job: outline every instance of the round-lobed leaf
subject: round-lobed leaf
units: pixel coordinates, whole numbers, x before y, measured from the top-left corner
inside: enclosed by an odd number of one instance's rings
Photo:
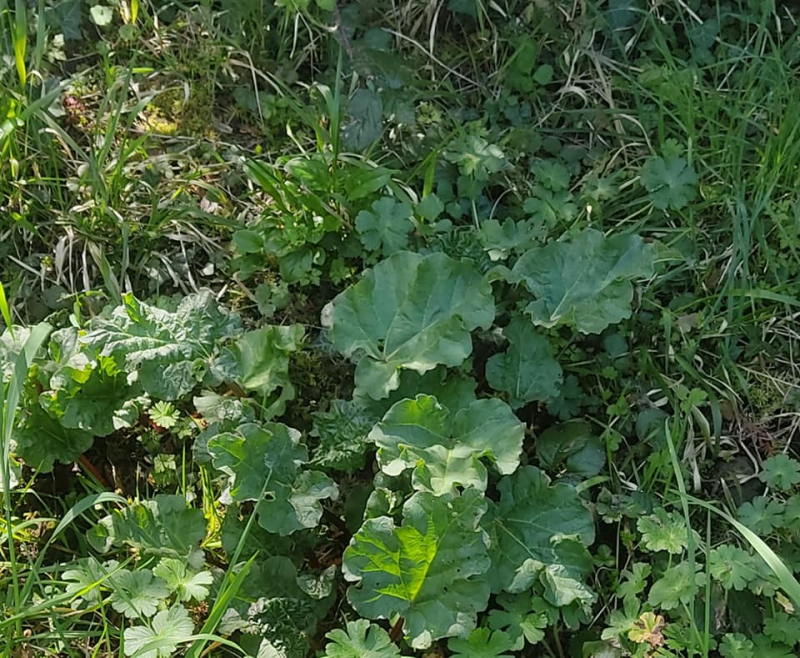
[[[400,252],[379,263],[358,282],[337,296],[323,311],[322,324],[329,328],[331,341],[343,355],[357,359],[356,382],[357,392],[365,392],[374,399],[383,399],[400,385],[399,370],[404,368],[423,373],[439,365],[456,366],[461,364],[472,352],[471,331],[479,327],[488,328],[494,319],[495,309],[490,284],[470,263],[453,259],[442,253],[423,255],[407,252]]]

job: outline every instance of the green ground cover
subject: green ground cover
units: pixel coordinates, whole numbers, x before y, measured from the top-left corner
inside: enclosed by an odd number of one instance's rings
[[[800,646],[800,509],[798,318],[800,311],[800,7],[769,0],[255,0],[184,2],[121,0],[0,0],[0,499],[0,650],[3,656],[350,658],[674,657],[791,658]]]

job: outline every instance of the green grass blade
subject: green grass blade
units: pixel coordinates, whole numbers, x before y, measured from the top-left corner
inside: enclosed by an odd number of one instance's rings
[[[24,86],[27,80],[27,71],[25,59],[27,44],[27,9],[25,0],[15,0],[15,18],[14,25],[13,44],[15,63],[20,84]]]
[[[0,312],[11,337],[14,338],[13,324],[10,309],[3,284],[0,281]]]

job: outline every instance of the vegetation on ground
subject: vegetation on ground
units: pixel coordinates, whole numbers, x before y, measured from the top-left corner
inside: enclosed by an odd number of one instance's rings
[[[800,15],[794,5],[766,0],[235,0],[0,0],[0,499],[0,651],[4,657],[63,656],[315,658],[669,658],[791,658],[800,650],[800,507],[798,315],[800,304]]]

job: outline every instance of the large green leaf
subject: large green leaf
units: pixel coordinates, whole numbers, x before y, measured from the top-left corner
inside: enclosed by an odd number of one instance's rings
[[[52,471],[55,462],[68,463],[75,461],[85,452],[91,448],[94,436],[90,433],[79,429],[66,428],[40,408],[33,407],[20,426],[13,431],[13,438],[16,444],[15,453],[28,465],[44,473]]]
[[[42,407],[66,428],[85,430],[96,436],[107,436],[117,430],[130,427],[136,423],[140,416],[142,404],[146,399],[141,396],[141,388],[138,384],[128,385],[126,373],[119,371],[113,359],[100,357],[99,362],[92,370],[81,372],[78,380],[68,378],[65,373],[72,368],[68,366],[60,369],[58,374],[51,379],[51,383],[60,382],[64,385],[42,393],[39,400]]]
[[[536,324],[548,327],[565,324],[571,326],[584,333],[599,333],[610,325],[630,317],[633,294],[633,280],[652,276],[655,250],[636,235],[618,235],[606,237],[599,231],[588,229],[580,233],[570,242],[553,242],[543,247],[531,250],[521,257],[513,269],[514,280],[521,281],[536,298],[526,309]]]
[[[293,399],[295,392],[289,377],[289,363],[290,355],[300,349],[304,335],[304,328],[298,324],[289,326],[267,326],[244,334],[235,341],[226,352],[225,356],[231,358],[234,364],[233,377],[246,391],[254,391],[264,398],[273,397],[269,399],[268,416],[272,417],[284,413],[286,401]],[[280,395],[274,395],[280,389]]]
[[[380,136],[382,128],[383,106],[380,96],[370,89],[359,88],[347,102],[347,113],[350,119],[342,127],[342,141],[347,148],[356,152],[364,152]]]
[[[398,528],[390,517],[380,517],[366,521],[345,551],[343,563],[345,578],[356,583],[348,591],[349,601],[362,616],[372,619],[388,619],[398,615],[404,619],[404,629],[414,648],[425,648],[438,638],[467,635],[475,626],[477,613],[485,609],[488,603],[489,587],[484,575],[490,566],[487,550],[488,539],[478,525],[487,508],[483,494],[475,489],[469,489],[460,495],[453,493],[436,496],[428,492],[415,493],[404,505],[404,524]]]
[[[562,369],[551,353],[547,340],[537,332],[530,322],[520,317],[515,317],[503,331],[504,336],[509,340],[510,346],[504,354],[495,355],[488,360],[486,367],[486,379],[492,388],[508,393],[511,406],[516,408],[535,400],[544,401],[558,396],[563,379]]]
[[[208,447],[214,466],[229,476],[229,487],[225,496],[232,501],[258,501],[259,524],[266,530],[282,535],[287,535],[301,529],[316,527],[322,515],[321,500],[338,497],[338,489],[332,480],[319,471],[302,471],[301,466],[309,461],[308,452],[298,431],[278,423],[257,424],[249,423],[240,426],[235,432],[220,434],[209,440]]]
[[[414,253],[400,252],[379,263],[356,284],[337,296],[323,311],[323,324],[330,329],[330,337],[335,347],[346,356],[357,358],[356,388],[376,399],[382,399],[399,386],[399,369],[404,368],[424,373],[440,364],[454,366],[461,364],[472,352],[471,331],[478,327],[488,327],[493,320],[495,311],[490,285],[471,264],[453,259],[440,252],[424,256]]]
[[[370,434],[370,438],[378,447],[378,461],[381,468],[387,475],[396,476],[408,469],[413,469],[414,488],[431,491],[437,494],[448,492],[455,487],[473,486],[482,491],[487,487],[487,470],[481,459],[487,457],[501,474],[510,474],[518,467],[524,436],[524,427],[505,403],[497,399],[477,400],[453,414],[432,396],[418,395],[415,399],[403,400],[394,405]]]
[[[552,426],[536,438],[536,452],[539,463],[543,468],[551,472],[565,468],[567,472],[586,478],[593,477],[599,473],[605,463],[606,452],[600,438],[595,435],[590,424],[581,420],[573,420]]]
[[[125,294],[123,305],[112,310],[108,317],[98,317],[92,321],[89,332],[81,339],[84,345],[100,356],[113,357],[121,370],[137,377],[145,391],[154,397],[164,400],[173,400],[187,394],[201,381],[208,377],[215,364],[218,344],[223,339],[240,333],[240,319],[219,306],[209,290],[184,298],[173,312],[138,301],[130,294]]]
[[[440,366],[421,375],[413,370],[400,370],[399,387],[390,393],[388,397],[375,401],[365,392],[355,392],[353,401],[357,403],[374,418],[373,424],[379,421],[392,406],[401,400],[413,398],[420,394],[433,395],[442,404],[453,412],[465,407],[477,399],[475,392],[477,384],[473,378],[458,370],[453,370]]]
[[[199,542],[205,537],[206,527],[202,509],[187,507],[186,499],[180,495],[157,494],[153,499],[140,501],[120,510],[116,510],[110,515],[102,519],[88,534],[89,543],[98,551],[106,552],[113,546],[127,545],[138,550],[164,556],[180,556],[185,557],[195,551]]]
[[[594,524],[590,513],[582,504],[574,488],[566,484],[551,485],[547,476],[535,467],[527,466],[499,481],[500,502],[491,504],[482,525],[488,531],[491,541],[492,568],[488,578],[493,591],[520,591],[530,586],[534,579],[539,578],[542,585],[557,589],[557,585],[551,580],[568,575],[576,580],[592,568],[592,560],[585,548],[594,541]],[[577,536],[581,543],[567,538]]]

